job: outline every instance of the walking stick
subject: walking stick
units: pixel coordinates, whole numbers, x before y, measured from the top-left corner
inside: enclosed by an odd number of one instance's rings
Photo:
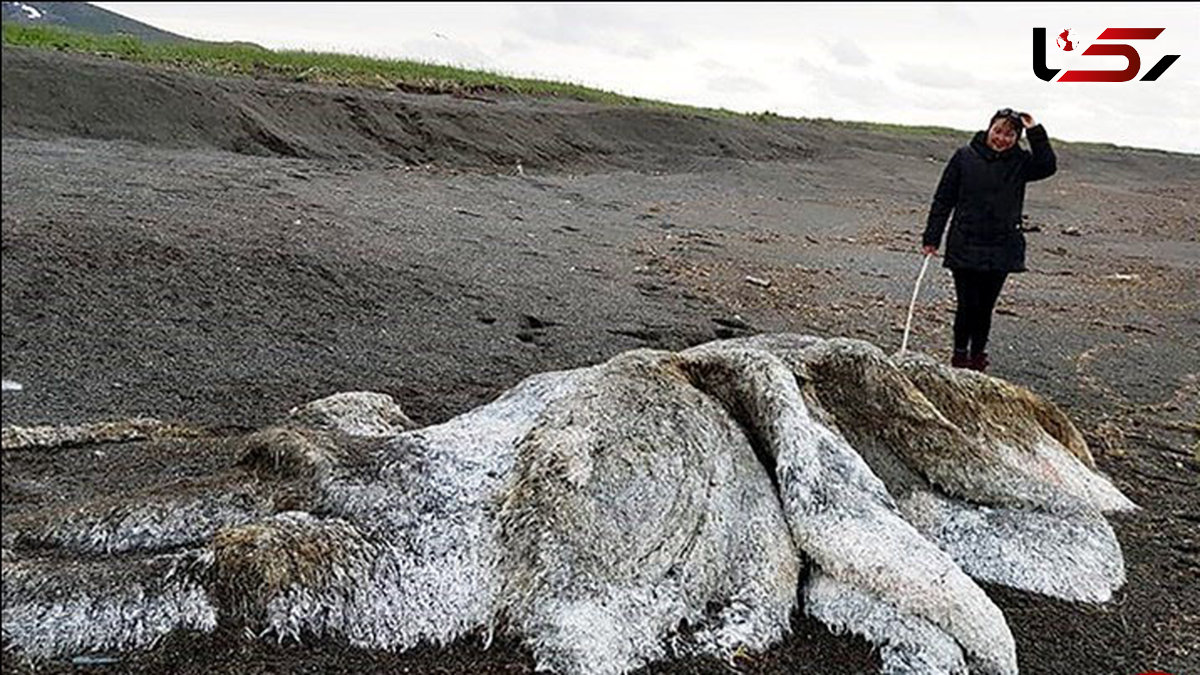
[[[904,331],[901,348],[898,354],[903,355],[906,351],[911,328],[912,319],[915,307],[915,303],[919,293],[919,289],[931,258],[933,254],[925,254],[923,262],[912,294]]]

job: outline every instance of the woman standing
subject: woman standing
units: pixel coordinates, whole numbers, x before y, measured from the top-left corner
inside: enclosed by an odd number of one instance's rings
[[[943,265],[952,271],[955,283],[957,305],[954,326],[954,353],[951,365],[983,371],[988,367],[987,344],[993,310],[1008,273],[1025,271],[1025,239],[1020,229],[1026,183],[1050,177],[1056,170],[1056,159],[1044,128],[1027,114],[1004,108],[993,115],[986,131],[977,132],[969,144],[957,150],[945,167],[934,196],[922,242],[925,255],[934,255],[939,247],[948,217],[953,212]],[[1027,129],[1031,151],[1020,148],[1017,142]]]

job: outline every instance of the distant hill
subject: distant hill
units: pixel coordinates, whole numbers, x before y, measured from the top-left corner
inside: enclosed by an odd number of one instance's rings
[[[23,24],[60,26],[83,32],[108,35],[130,35],[147,41],[166,42],[191,42],[189,38],[166,31],[95,6],[86,2],[5,2],[1,3],[3,21]]]

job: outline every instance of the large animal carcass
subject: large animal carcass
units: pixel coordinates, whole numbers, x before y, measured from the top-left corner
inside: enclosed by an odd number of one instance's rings
[[[589,368],[532,375],[493,402],[441,424],[416,430],[389,397],[368,393],[339,394],[293,410],[280,424],[235,440],[237,460],[213,472],[80,501],[34,501],[5,509],[3,527],[4,646],[34,660],[96,651],[143,649],[174,629],[212,630],[222,623],[256,636],[334,638],[367,648],[401,649],[501,626],[522,636],[542,668],[568,673],[622,673],[670,656],[765,649],[782,638],[796,609],[879,644],[886,673],[1016,673],[1015,646],[1004,617],[974,579],[1073,600],[1103,602],[1125,581],[1121,549],[1103,513],[1136,508],[1095,468],[1079,431],[1053,404],[1027,390],[979,373],[948,368],[919,355],[889,356],[866,341],[766,335],[704,344],[681,352],[636,350]],[[6,452],[61,442],[52,431],[5,429]],[[216,443],[203,437],[159,443]]]

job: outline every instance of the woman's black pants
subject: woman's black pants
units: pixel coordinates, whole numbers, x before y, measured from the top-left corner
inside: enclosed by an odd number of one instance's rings
[[[957,300],[957,305],[954,324],[954,350],[959,353],[968,352],[972,355],[978,355],[985,351],[990,330],[992,313],[1007,276],[1007,272],[1000,272],[958,269],[953,271]]]

